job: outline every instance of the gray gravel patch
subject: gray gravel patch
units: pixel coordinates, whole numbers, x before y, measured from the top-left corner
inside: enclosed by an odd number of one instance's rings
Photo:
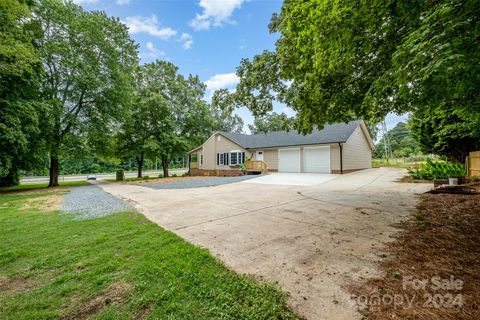
[[[63,199],[61,210],[65,213],[74,215],[76,219],[84,219],[100,217],[123,211],[129,211],[133,210],[133,207],[123,200],[116,198],[99,187],[92,185],[87,186],[82,186],[71,188],[70,192]]]
[[[175,189],[196,188],[216,186],[226,184],[238,182],[247,180],[259,177],[259,175],[244,175],[246,176],[226,177],[221,177],[198,179],[194,179],[190,180],[186,179],[168,183],[148,184],[142,185],[142,186],[155,189]]]

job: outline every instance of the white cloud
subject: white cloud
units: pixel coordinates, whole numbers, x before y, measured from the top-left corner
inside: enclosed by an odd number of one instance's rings
[[[193,44],[193,38],[190,34],[186,33],[182,33],[181,37],[180,37],[179,41],[182,42],[182,47],[185,49],[190,49]]]
[[[154,14],[150,17],[135,16],[127,17],[123,21],[127,26],[131,34],[140,33],[146,33],[158,37],[162,39],[168,39],[176,35],[177,31],[173,29],[168,27],[164,28],[160,28],[158,22],[157,18]]]
[[[146,53],[142,54],[143,57],[153,58],[157,58],[165,55],[165,52],[155,48],[152,42],[148,42],[147,41],[146,46],[148,50]]]
[[[231,18],[233,11],[241,6],[244,0],[200,0],[199,6],[203,8],[203,12],[200,14],[196,14],[196,17],[189,24],[196,30],[208,30],[212,26],[220,26],[224,23],[235,23]]]
[[[130,4],[131,0],[116,0],[116,4],[119,5],[126,5]]]
[[[234,73],[229,73],[225,74],[217,74],[209,78],[205,83],[207,87],[207,89],[213,91],[224,88],[228,88],[233,86],[239,83],[239,79],[237,75]]]

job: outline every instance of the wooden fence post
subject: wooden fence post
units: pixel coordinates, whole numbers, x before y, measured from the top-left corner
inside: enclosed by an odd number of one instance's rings
[[[480,177],[480,151],[473,151],[475,152],[470,152],[468,157],[467,158],[467,173],[469,177],[478,176]]]

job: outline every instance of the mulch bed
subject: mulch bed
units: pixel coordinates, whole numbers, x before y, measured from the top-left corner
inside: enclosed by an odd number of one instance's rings
[[[383,273],[382,277],[370,279],[353,285],[349,288],[354,296],[365,319],[411,319],[432,320],[447,319],[451,320],[480,319],[480,195],[422,194],[418,205],[416,214],[410,219],[399,224],[400,230],[392,241],[386,247],[387,257],[378,264]]]

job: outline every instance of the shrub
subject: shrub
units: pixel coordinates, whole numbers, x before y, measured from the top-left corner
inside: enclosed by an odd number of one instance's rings
[[[445,162],[433,161],[431,159],[427,159],[425,164],[421,165],[416,168],[410,168],[408,174],[414,179],[430,180],[435,179],[443,179],[463,177],[465,176],[465,165],[458,163],[449,163]]]
[[[124,171],[122,170],[117,170],[116,173],[116,181],[121,181],[125,180],[125,178]]]

